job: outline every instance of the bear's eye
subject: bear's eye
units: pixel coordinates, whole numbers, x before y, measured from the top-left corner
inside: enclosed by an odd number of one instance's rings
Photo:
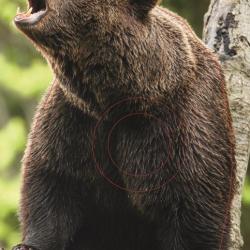
[[[29,4],[29,9],[32,8],[32,12],[31,12],[32,14],[46,9],[46,3],[45,1],[47,0],[28,0]]]

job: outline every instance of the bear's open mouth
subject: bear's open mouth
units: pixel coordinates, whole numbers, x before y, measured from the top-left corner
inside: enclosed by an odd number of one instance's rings
[[[43,16],[45,16],[45,15],[47,11],[47,7],[46,0],[28,0],[28,10],[25,12],[20,12],[18,8],[17,13],[17,14],[15,18],[15,23],[18,24],[26,24],[32,25],[30,24],[35,24],[39,21],[40,21]]]

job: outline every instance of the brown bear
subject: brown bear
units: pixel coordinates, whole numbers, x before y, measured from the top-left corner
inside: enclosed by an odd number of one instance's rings
[[[54,73],[54,80],[40,104],[35,116],[23,162],[23,179],[21,195],[20,216],[23,241],[14,250],[188,250],[229,250],[230,238],[230,207],[235,184],[235,169],[234,140],[223,72],[216,58],[196,36],[187,23],[177,15],[157,5],[157,0],[29,0],[29,10],[25,13],[18,13],[15,19],[16,26],[31,40],[47,60]]]

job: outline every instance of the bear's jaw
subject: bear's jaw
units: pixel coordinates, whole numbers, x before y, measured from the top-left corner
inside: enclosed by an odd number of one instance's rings
[[[28,0],[28,11],[26,12],[19,12],[19,8],[17,11],[17,15],[16,15],[14,20],[17,27],[29,27],[30,25],[34,25],[38,23],[47,13],[48,8],[46,0]]]

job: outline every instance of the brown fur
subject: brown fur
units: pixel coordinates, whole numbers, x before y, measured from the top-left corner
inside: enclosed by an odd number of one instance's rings
[[[234,139],[223,73],[217,59],[196,36],[187,23],[177,15],[161,7],[153,7],[157,1],[149,0],[82,0],[68,1],[48,0],[49,12],[37,25],[30,27],[19,27],[34,43],[51,65],[55,79],[43,99],[36,114],[24,158],[21,209],[21,220],[24,244],[41,250],[78,249],[141,250],[228,250],[230,225],[229,212],[235,181]],[[112,130],[110,149],[118,168],[107,153],[107,141]],[[155,174],[155,168],[164,162],[163,167]],[[139,178],[135,173],[148,173]],[[119,126],[111,127],[120,120]],[[109,183],[111,178],[113,186]]]

